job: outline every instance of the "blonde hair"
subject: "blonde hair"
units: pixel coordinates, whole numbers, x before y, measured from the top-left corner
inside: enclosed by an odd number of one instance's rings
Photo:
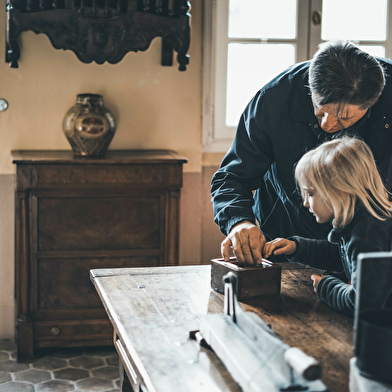
[[[369,147],[361,140],[345,136],[325,143],[306,153],[297,164],[295,171],[295,178],[301,190],[302,197],[304,197],[303,186],[307,186],[315,190],[319,194],[334,213],[333,226],[342,227],[348,224],[354,216],[356,203],[358,199],[370,213],[378,219],[384,220],[392,216],[392,204],[389,198],[390,194],[384,186],[376,166],[373,154]]]

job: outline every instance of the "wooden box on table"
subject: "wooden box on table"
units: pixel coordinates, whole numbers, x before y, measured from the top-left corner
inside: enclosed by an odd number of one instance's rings
[[[263,260],[262,264],[254,267],[242,267],[236,262],[236,258],[232,257],[230,262],[225,262],[223,258],[213,259],[211,261],[211,285],[212,289],[224,295],[224,289],[223,276],[232,271],[237,276],[237,284],[235,290],[238,300],[242,300],[270,296],[279,295],[281,287],[281,266],[275,265],[267,260]]]

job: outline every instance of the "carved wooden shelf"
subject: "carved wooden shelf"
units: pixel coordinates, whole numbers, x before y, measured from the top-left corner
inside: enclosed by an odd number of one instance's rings
[[[117,64],[130,51],[146,51],[155,37],[162,37],[162,52],[161,65],[173,65],[173,50],[177,52],[177,59],[180,71],[185,71],[190,58],[187,54],[190,43],[190,2],[186,0],[7,0],[7,22],[6,61],[14,68],[18,68],[18,61],[20,57],[18,38],[23,31],[33,31],[37,34],[42,33],[48,36],[55,49],[71,50],[75,53],[79,60],[85,63],[95,62],[99,64],[106,62]]]

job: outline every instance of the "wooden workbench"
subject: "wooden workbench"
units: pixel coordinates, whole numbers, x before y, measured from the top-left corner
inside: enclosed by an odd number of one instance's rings
[[[199,319],[206,313],[223,313],[223,296],[210,289],[210,266],[101,269],[92,270],[90,275],[115,330],[114,342],[127,376],[123,384],[123,391],[146,391],[151,392],[236,391],[242,391],[212,351],[202,348],[194,341],[189,339],[189,331],[199,329]],[[320,362],[323,370],[322,382],[333,392],[348,392],[349,372],[349,361],[352,356],[353,320],[335,312],[315,297],[310,276],[315,270],[283,263],[281,292],[279,296],[251,300],[240,303],[244,310],[256,312],[286,344],[297,347]]]

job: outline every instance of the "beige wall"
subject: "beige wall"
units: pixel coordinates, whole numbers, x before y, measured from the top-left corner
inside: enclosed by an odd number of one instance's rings
[[[14,220],[14,199],[13,195],[14,183],[14,175],[0,175],[0,338],[7,338],[14,335],[14,250],[14,238],[13,234]]]
[[[201,166],[201,24],[201,0],[193,0],[192,5],[192,37],[190,51],[190,63],[186,72],[179,72],[176,59],[172,67],[160,66],[161,38],[155,39],[147,51],[127,54],[121,62],[115,65],[106,63],[100,66],[95,63],[85,64],[79,61],[73,52],[54,49],[45,35],[28,32],[21,33],[21,57],[18,69],[10,68],[6,62],[0,62],[0,97],[7,99],[10,108],[0,114],[0,174],[14,173],[9,152],[14,149],[70,149],[69,144],[62,132],[61,125],[64,114],[75,102],[77,93],[96,93],[103,94],[105,103],[114,113],[118,123],[117,132],[109,148],[116,149],[139,148],[168,148],[176,150],[190,159],[185,168],[186,172],[201,172]],[[0,31],[2,36],[0,40],[0,58],[4,59],[5,31],[5,0],[0,0]]]
[[[54,49],[45,35],[28,32],[22,33],[20,40],[21,56],[18,69],[12,69],[6,62],[0,62],[0,98],[5,98],[9,104],[8,110],[0,113],[0,313],[0,338],[12,337],[14,333],[14,283],[13,279],[14,263],[14,225],[13,208],[14,168],[9,151],[21,149],[71,149],[60,127],[67,109],[74,105],[77,93],[103,93],[105,105],[113,111],[118,123],[116,134],[110,146],[111,149],[172,149],[189,158],[189,162],[184,166],[184,186],[182,191],[180,227],[180,254],[181,264],[208,263],[211,257],[217,256],[222,236],[212,220],[212,211],[209,199],[209,179],[212,169],[208,167],[204,175],[202,168],[201,121],[201,79],[202,75],[201,58],[201,0],[192,0],[192,17],[190,61],[187,71],[180,73],[175,57],[173,67],[160,66],[161,40],[156,38],[146,52],[130,53],[118,64],[84,64],[77,59],[73,52]],[[6,25],[5,0],[0,0],[0,58],[4,59]]]

